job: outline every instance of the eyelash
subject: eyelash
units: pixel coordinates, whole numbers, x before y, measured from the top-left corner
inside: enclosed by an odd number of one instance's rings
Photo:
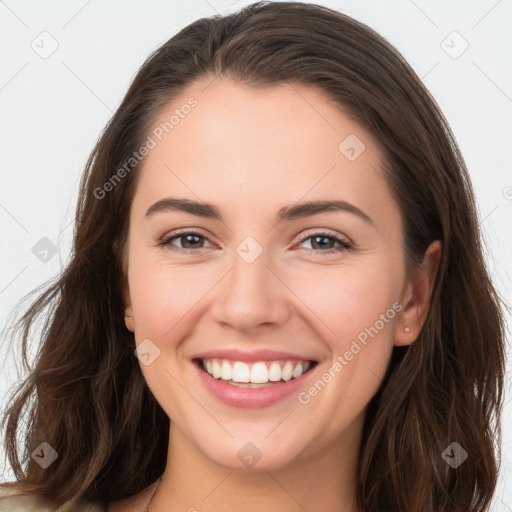
[[[340,244],[340,246],[326,250],[310,249],[303,249],[309,254],[313,253],[325,255],[342,252],[342,251],[351,249],[354,246],[346,240],[332,234],[324,232],[308,232],[307,235],[298,242],[299,245],[311,238],[322,237],[331,239]],[[206,237],[197,232],[186,230],[181,231],[177,231],[162,241],[159,245],[168,250],[185,253],[196,252],[202,251],[206,247],[195,249],[188,249],[172,246],[171,241],[178,238],[182,238],[189,235],[193,235],[206,240],[208,239]]]

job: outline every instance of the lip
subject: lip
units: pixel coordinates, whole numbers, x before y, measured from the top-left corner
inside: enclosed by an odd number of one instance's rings
[[[247,362],[270,361],[288,359],[293,360],[316,361],[314,358],[276,350],[262,350],[246,351],[238,349],[217,349],[203,352],[192,357],[192,359],[225,359],[229,360]]]
[[[228,405],[239,408],[263,408],[268,407],[284,399],[297,392],[305,386],[305,382],[309,379],[315,368],[317,363],[312,366],[308,371],[299,377],[285,382],[281,382],[262,388],[248,388],[233,386],[219,379],[216,379],[203,370],[197,360],[193,360],[192,364],[196,371],[201,382],[213,397]],[[250,353],[252,357],[256,353]],[[215,351],[216,354],[220,351]]]

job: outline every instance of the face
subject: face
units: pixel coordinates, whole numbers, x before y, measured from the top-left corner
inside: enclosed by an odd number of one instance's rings
[[[177,109],[183,114],[154,146],[144,161],[131,208],[125,293],[127,323],[144,355],[139,365],[152,392],[178,430],[202,456],[227,468],[244,468],[243,454],[262,454],[258,470],[282,468],[331,448],[362,423],[366,406],[376,392],[385,373],[394,344],[405,344],[400,311],[410,292],[405,274],[401,214],[381,174],[382,158],[375,140],[364,129],[341,113],[319,88],[285,84],[257,90],[224,79],[194,84],[171,102],[155,122],[155,129],[166,123]],[[339,202],[327,210],[302,204],[328,201]],[[197,102],[194,108],[182,108],[192,96]]]

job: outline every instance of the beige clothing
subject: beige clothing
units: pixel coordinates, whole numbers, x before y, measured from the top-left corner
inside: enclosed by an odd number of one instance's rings
[[[43,497],[25,494],[21,495],[12,490],[5,489],[0,484],[0,512],[58,512],[58,508],[49,501]],[[106,512],[107,508],[103,506],[84,502],[84,503],[72,509],[77,512]]]

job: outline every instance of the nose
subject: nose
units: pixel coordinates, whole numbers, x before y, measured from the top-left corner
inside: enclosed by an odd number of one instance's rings
[[[265,251],[254,261],[249,263],[236,253],[234,255],[232,268],[216,288],[217,292],[212,308],[212,313],[214,320],[239,331],[250,332],[262,328],[259,326],[279,326],[286,322],[290,314],[290,301],[291,293],[276,271],[269,266],[270,260],[266,257]]]

